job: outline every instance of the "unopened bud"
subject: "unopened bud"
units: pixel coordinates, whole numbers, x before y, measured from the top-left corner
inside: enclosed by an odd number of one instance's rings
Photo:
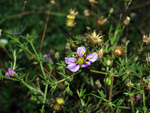
[[[66,47],[65,45],[66,50],[69,50],[70,48],[70,43],[66,43]]]
[[[88,9],[85,9],[84,12],[84,16],[88,18],[90,15],[90,13]]]
[[[109,11],[110,15],[111,14],[115,11],[114,10],[112,7]]]
[[[58,62],[60,58],[59,52],[56,52],[55,54],[55,58],[56,58]]]
[[[112,64],[111,60],[107,60],[106,62],[106,66],[111,66]]]
[[[55,0],[51,0],[50,3],[53,5],[55,5]]]
[[[98,51],[98,57],[100,60],[103,56],[104,52],[102,48]]]
[[[130,17],[127,16],[123,22],[124,25],[127,26],[129,25],[130,21]]]
[[[100,80],[96,80],[95,83],[97,86],[99,90],[102,86],[102,83],[101,85]]]
[[[71,46],[72,48],[76,48],[76,44],[73,43]]]
[[[86,26],[87,31],[91,30],[92,29],[88,26]]]
[[[108,77],[105,79],[105,83],[109,86],[111,85],[111,79],[112,78]]]
[[[55,53],[54,49],[50,49],[50,51],[49,51],[51,55],[54,55]]]
[[[97,24],[101,26],[105,25],[108,19],[106,18],[102,19],[104,18],[100,18],[99,20],[98,18]]]
[[[61,105],[62,104],[64,103],[64,100],[61,98],[56,98],[56,102]]]
[[[136,99],[138,101],[143,97],[139,94],[137,94]]]

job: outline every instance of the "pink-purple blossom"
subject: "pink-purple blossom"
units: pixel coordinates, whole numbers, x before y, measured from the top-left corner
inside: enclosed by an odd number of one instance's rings
[[[87,39],[84,37],[82,37],[83,42],[85,40]]]
[[[47,60],[51,62],[52,62],[53,65],[55,63],[53,62],[51,57],[50,54],[45,54],[43,57]]]
[[[68,63],[67,69],[68,69],[73,72],[77,72],[81,66],[81,68],[89,67],[87,66],[91,65],[91,63],[96,61],[98,58],[98,54],[95,52],[86,56],[85,52],[86,54],[86,48],[83,46],[79,47],[77,49],[76,55],[72,57],[65,57],[65,61],[67,65]]]
[[[17,74],[12,68],[8,68],[8,72],[6,72],[5,76],[8,77],[13,77],[14,79],[14,75],[18,75]]]
[[[141,99],[141,95],[139,94],[136,96],[136,100],[139,101]]]

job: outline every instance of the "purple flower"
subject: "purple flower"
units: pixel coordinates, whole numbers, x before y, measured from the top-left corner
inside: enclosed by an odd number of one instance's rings
[[[15,77],[13,76],[18,74],[16,73],[15,72],[12,68],[8,68],[8,72],[6,72],[5,76],[8,77]]]
[[[87,39],[84,37],[82,37],[83,42],[85,40]]]
[[[141,95],[139,94],[136,96],[136,100],[139,101],[141,99]]]
[[[53,65],[55,63],[53,62],[51,57],[50,54],[45,54],[43,57],[47,60],[52,62]]]
[[[85,54],[86,50],[87,49],[83,46],[79,47],[77,49],[76,55],[72,57],[65,57],[65,61],[67,65],[68,64],[67,68],[71,71],[73,72],[77,72],[78,71],[80,67],[84,68],[92,64],[91,63],[91,62],[95,62],[98,58],[98,56],[96,52],[93,53],[86,56]]]

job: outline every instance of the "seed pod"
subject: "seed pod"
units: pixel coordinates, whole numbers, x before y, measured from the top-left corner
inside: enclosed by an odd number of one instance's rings
[[[125,53],[124,48],[120,46],[116,46],[113,51],[113,53],[115,57],[119,57],[123,55]]]
[[[89,35],[87,35],[87,39],[88,37],[89,39],[92,44],[97,45],[95,44],[101,45],[101,42],[103,42],[103,39],[100,39],[104,36],[100,34],[102,33],[98,34],[96,34],[95,30],[94,32]]]
[[[149,36],[145,35],[143,35],[143,41],[144,43],[149,44],[150,42],[150,33]]]

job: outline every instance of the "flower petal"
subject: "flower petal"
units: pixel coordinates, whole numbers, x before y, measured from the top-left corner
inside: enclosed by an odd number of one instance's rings
[[[95,51],[94,53],[88,55],[85,60],[90,60],[88,61],[94,62],[98,59],[98,55]]]
[[[10,77],[9,73],[7,72],[5,75],[5,77]]]
[[[52,62],[53,65],[55,63],[53,62],[51,57],[50,54],[46,54],[42,57],[49,61]]]
[[[15,74],[16,74],[14,70],[11,68],[9,68],[8,71],[10,75]]]
[[[91,63],[90,61],[86,63],[83,63],[81,67],[83,68],[88,66],[92,64]]]
[[[67,67],[70,71],[75,72],[77,72],[79,70],[80,66],[79,65],[75,63],[72,63],[67,66]]]
[[[70,64],[78,60],[74,57],[65,57],[65,60],[66,64]]]
[[[77,55],[80,56],[81,59],[82,57],[85,53],[86,52],[86,48],[83,46],[79,47],[77,49]]]

